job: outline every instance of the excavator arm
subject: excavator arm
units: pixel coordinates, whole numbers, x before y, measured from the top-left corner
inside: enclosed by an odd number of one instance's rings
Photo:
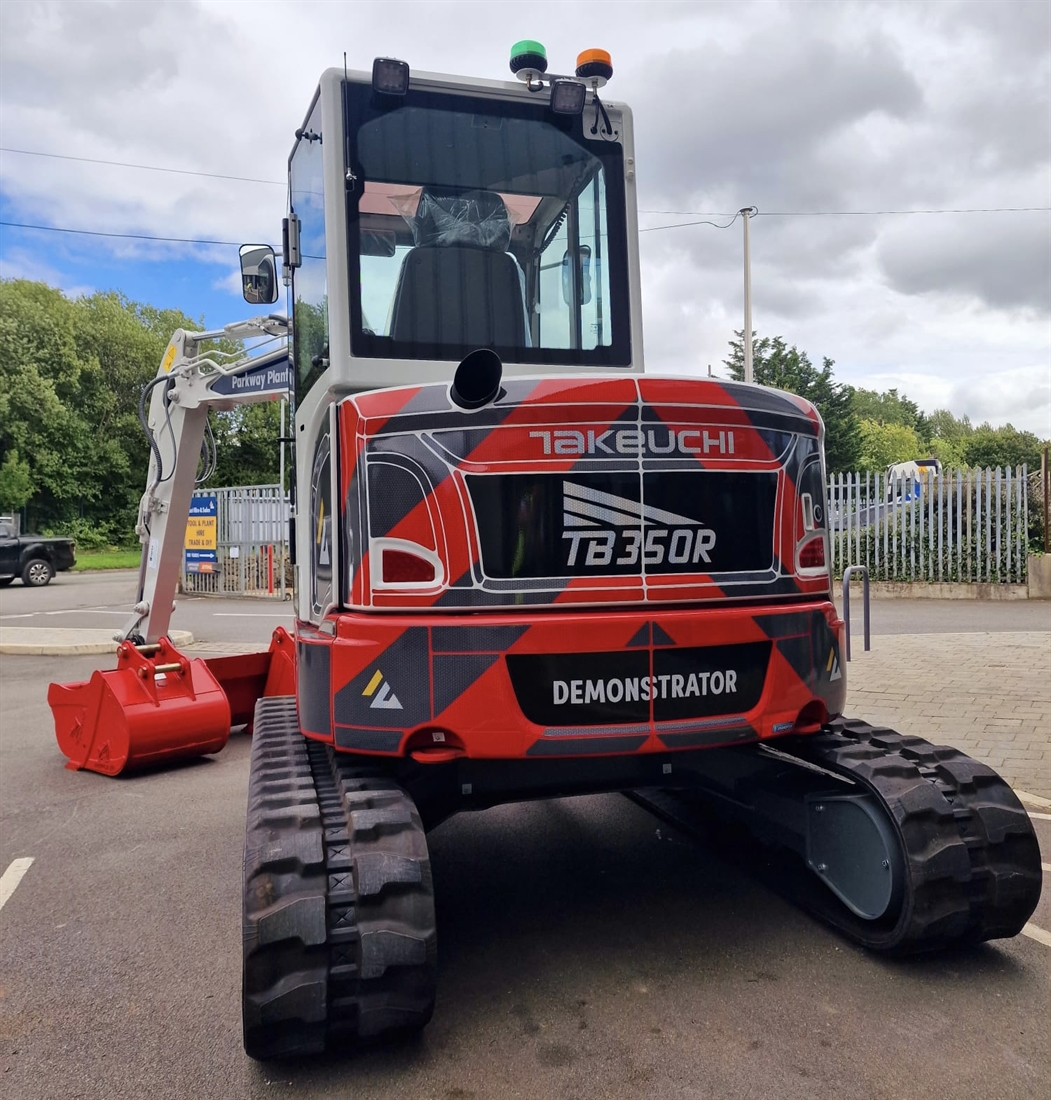
[[[287,318],[277,315],[233,323],[220,330],[205,332],[175,331],[168,345],[155,378],[145,388],[140,410],[151,448],[146,489],[141,499],[136,530],[143,547],[137,596],[132,615],[115,637],[119,642],[156,643],[168,632],[181,565],[190,502],[199,477],[199,461],[208,430],[208,411],[274,399],[287,389],[290,383],[287,347]],[[264,338],[250,353],[221,351],[214,343],[220,339]]]

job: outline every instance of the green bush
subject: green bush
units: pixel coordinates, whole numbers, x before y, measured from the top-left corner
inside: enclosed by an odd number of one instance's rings
[[[75,539],[78,549],[87,550],[126,549],[137,549],[137,544],[129,535],[126,526],[118,521],[95,521],[78,517],[45,529],[44,535],[50,537],[62,537]]]

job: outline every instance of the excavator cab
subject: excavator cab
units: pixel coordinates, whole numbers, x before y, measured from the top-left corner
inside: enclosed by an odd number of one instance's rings
[[[301,489],[296,528],[300,617],[319,624],[330,606],[344,606],[328,579],[346,572],[350,535],[329,539],[327,524],[349,513],[337,469],[349,469],[349,456],[332,455],[340,446],[336,407],[349,395],[402,385],[448,384],[457,365],[480,348],[498,357],[502,379],[608,369],[629,377],[643,370],[632,119],[626,105],[600,99],[606,69],[586,77],[550,77],[536,64],[516,83],[458,79],[413,71],[391,59],[378,59],[371,73],[324,72],[289,159],[289,207],[282,238],[295,374],[297,484]]]

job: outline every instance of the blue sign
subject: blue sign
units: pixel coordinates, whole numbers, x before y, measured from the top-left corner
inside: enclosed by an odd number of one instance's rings
[[[212,393],[233,396],[284,393],[292,389],[293,377],[290,361],[286,358],[275,361],[271,361],[238,374],[222,375],[209,386]]]
[[[184,545],[185,549],[185,565],[187,573],[213,573],[218,562],[217,549],[217,498],[213,495],[207,496],[195,496],[191,498]]]

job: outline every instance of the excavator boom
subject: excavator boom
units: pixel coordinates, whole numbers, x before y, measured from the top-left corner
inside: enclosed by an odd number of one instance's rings
[[[278,399],[290,390],[287,342],[287,319],[276,315],[234,323],[214,332],[174,332],[154,378],[144,389],[141,411],[151,450],[146,489],[141,499],[136,530],[143,547],[137,597],[132,616],[116,638],[154,644],[167,634],[176,593],[191,498],[198,479],[199,456],[205,443],[210,409]],[[263,337],[266,345],[247,354],[241,350],[225,351],[215,345],[216,340],[236,340]],[[207,461],[201,475],[209,474]]]
[[[95,672],[89,681],[51,685],[49,693],[59,744],[71,769],[89,769],[108,775],[219,751],[225,746],[232,725],[251,725],[256,699],[268,693],[294,691],[294,661],[290,636],[279,627],[267,652],[207,660],[187,658],[172,647],[167,637],[178,582],[188,515],[211,410],[276,399],[286,394],[290,385],[285,317],[274,316],[239,322],[213,332],[174,332],[154,378],[144,389],[140,410],[150,443],[151,457],[136,530],[143,545],[136,602],[131,616],[114,639],[119,643],[117,669]],[[214,342],[263,337],[264,345],[247,355],[242,349],[225,350]],[[202,473],[207,476],[211,463],[206,459]]]

